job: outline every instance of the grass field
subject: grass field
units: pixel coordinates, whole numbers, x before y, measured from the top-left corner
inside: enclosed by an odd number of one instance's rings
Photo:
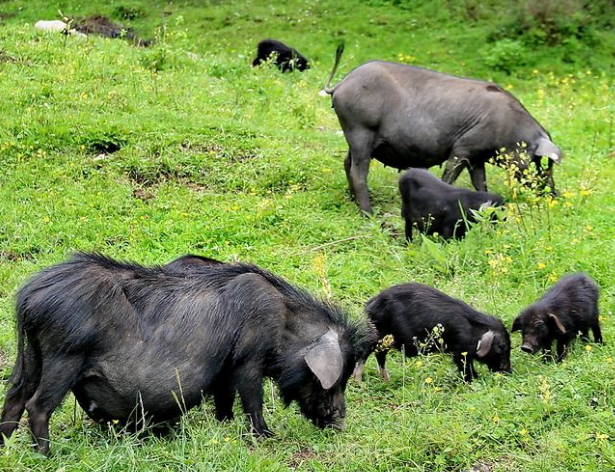
[[[615,271],[612,260],[615,252],[615,75],[613,10],[606,1],[581,10],[573,0],[552,7],[541,27],[518,19],[539,15],[522,2],[372,0],[259,2],[254,1],[76,1],[11,0],[0,2],[0,375],[4,393],[16,353],[13,308],[15,291],[37,270],[65,259],[73,251],[99,251],[116,258],[157,265],[189,252],[258,264],[324,298],[332,298],[358,318],[367,299],[393,284],[410,281],[429,284],[511,324],[516,315],[566,272],[587,271],[601,286],[600,308],[606,345],[576,343],[564,363],[548,363],[519,351],[520,335],[513,335],[513,375],[494,375],[479,365],[480,378],[470,385],[462,383],[451,360],[443,354],[404,360],[398,353],[390,356],[391,383],[380,381],[373,357],[369,359],[363,384],[350,383],[347,390],[348,428],[343,432],[317,430],[293,407],[284,410],[274,385],[266,382],[265,417],[277,436],[258,441],[249,434],[243,416],[223,425],[214,420],[212,401],[192,411],[166,436],[139,435],[93,426],[70,396],[51,420],[52,457],[46,459],[32,452],[26,423],[0,453],[0,470],[89,471],[323,470],[510,471],[615,471]],[[377,58],[415,64],[454,74],[495,81],[512,92],[549,131],[566,156],[554,173],[560,196],[552,200],[512,189],[502,168],[487,167],[489,188],[510,200],[506,222],[475,227],[463,241],[418,240],[405,244],[395,171],[373,161],[369,183],[376,215],[365,219],[349,199],[342,161],[347,148],[329,99],[318,96],[333,63],[335,47],[343,37],[347,46],[336,80],[366,60]],[[157,39],[153,48],[136,48],[125,41],[44,34],[33,29],[35,20],[60,18],[58,13],[74,18],[100,12],[135,28],[141,37]],[[295,46],[314,63],[308,72],[282,75],[272,67],[250,68],[258,40],[271,36]],[[457,185],[471,186],[465,172]]]

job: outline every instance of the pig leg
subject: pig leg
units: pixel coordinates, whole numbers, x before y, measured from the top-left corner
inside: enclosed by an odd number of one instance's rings
[[[472,183],[474,187],[477,191],[482,191],[486,192],[487,190],[486,182],[485,161],[473,162],[469,167],[469,171]]]
[[[353,377],[357,383],[361,383],[364,369],[366,361],[369,357],[374,351],[376,344],[374,344],[364,351],[358,359],[355,368],[353,372]]]
[[[213,393],[216,412],[216,417],[218,421],[232,420],[234,416],[233,412],[233,408],[236,392],[236,387],[231,378],[225,376],[219,379]]]
[[[406,240],[409,244],[413,241],[412,234],[412,229],[413,227],[411,219],[408,217],[409,218],[405,218],[405,234]]]
[[[593,334],[594,340],[596,343],[603,344],[603,340],[601,332],[601,329],[597,321],[595,324],[591,326],[591,329]]]
[[[458,156],[454,149],[449,158],[445,164],[445,169],[442,178],[443,181],[450,184],[454,183],[460,174],[463,170],[468,164],[468,159],[464,156]]]
[[[242,403],[244,411],[248,416],[253,430],[258,436],[269,437],[274,435],[265,422],[262,411],[263,407],[263,393],[262,386],[263,380],[261,375],[254,375],[249,373],[255,369],[248,366],[237,372],[236,378],[241,379],[238,383],[237,387]]]
[[[566,354],[567,343],[563,340],[558,339],[557,342],[557,355],[556,360],[557,362],[561,362],[565,356]]]
[[[37,451],[46,456],[49,452],[49,420],[53,412],[60,404],[70,389],[75,385],[83,365],[83,358],[79,356],[71,356],[62,358],[57,358],[45,363],[40,382],[33,396],[28,401],[25,406],[29,414],[31,431],[37,443]]]
[[[557,190],[556,192],[553,176],[553,160],[548,159],[547,167],[546,171],[542,166],[541,159],[540,155],[534,158],[534,162],[536,169],[538,178],[543,186],[549,187],[551,196],[557,196]]]
[[[407,242],[412,242],[412,227],[413,227],[411,215],[410,210],[407,205],[404,201],[404,198],[402,198],[401,211],[401,215],[405,222],[405,235]]]
[[[9,438],[17,427],[25,409],[26,402],[33,396],[39,384],[41,375],[41,367],[42,363],[40,350],[36,341],[30,341],[25,348],[23,356],[23,363],[21,377],[20,379],[15,379],[15,383],[9,390],[6,395],[2,415],[0,418],[0,446],[4,445],[4,437]],[[18,368],[16,364],[14,371]]]
[[[407,242],[411,243],[413,241],[412,236],[412,223],[408,218],[405,223],[405,235]]]
[[[464,231],[460,228],[465,225],[465,222],[461,221],[451,226],[444,226],[440,231],[436,231],[445,241],[454,237],[463,237]]]
[[[350,148],[347,153],[347,155],[344,161],[344,166],[347,179],[347,180],[349,184],[349,190],[351,198],[354,202],[356,199],[354,189],[352,185],[351,174],[352,160],[350,150]]]
[[[386,382],[390,381],[390,377],[385,365],[386,361],[387,351],[385,350],[383,351],[377,352],[375,355],[377,362],[381,378]]]
[[[357,133],[353,133],[348,140],[350,147],[349,153],[351,157],[351,164],[349,172],[349,182],[357,202],[360,208],[364,213],[369,214],[373,213],[367,185],[367,179],[371,158],[373,138],[368,130]]]

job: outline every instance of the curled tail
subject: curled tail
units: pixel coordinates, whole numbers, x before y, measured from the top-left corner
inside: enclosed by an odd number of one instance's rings
[[[345,46],[345,42],[343,40],[338,46],[336,52],[336,56],[334,65],[332,70],[325,85],[324,90],[327,94],[332,94],[335,88],[336,87],[330,87],[331,82],[337,70]]]

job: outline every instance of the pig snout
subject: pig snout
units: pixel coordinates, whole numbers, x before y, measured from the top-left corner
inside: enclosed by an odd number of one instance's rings
[[[337,411],[330,417],[325,419],[323,418],[318,418],[313,421],[316,426],[322,429],[327,428],[332,428],[338,430],[344,430],[346,426],[346,419],[344,415]]]
[[[346,419],[344,414],[338,411],[336,411],[333,416],[330,423],[329,422],[327,426],[337,430],[344,430],[346,426]]]
[[[344,430],[346,426],[346,421],[345,417],[339,417],[335,422],[330,425],[331,427],[337,430]]]
[[[527,353],[532,354],[535,352],[535,348],[529,344],[528,343],[524,343],[521,347],[521,350]]]

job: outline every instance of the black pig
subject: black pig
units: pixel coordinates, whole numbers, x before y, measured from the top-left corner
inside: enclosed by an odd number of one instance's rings
[[[282,72],[290,72],[295,70],[304,71],[310,68],[309,61],[295,49],[279,41],[272,39],[266,39],[259,42],[257,48],[257,55],[251,66],[257,66],[273,57],[273,61]]]
[[[535,166],[537,179],[542,187],[554,193],[553,164],[562,162],[562,151],[552,141],[548,132],[511,93],[493,83],[450,75],[418,67],[383,61],[369,61],[354,69],[334,86],[330,86],[339,65],[344,47],[342,43],[337,49],[335,63],[323,91],[329,94],[348,145],[344,166],[351,193],[363,213],[373,213],[367,183],[371,158],[376,159],[385,165],[401,170],[411,168],[428,168],[446,163],[442,180],[453,184],[464,168],[468,169],[475,190],[487,191],[485,163],[492,162],[510,167],[519,181],[527,181],[530,165]],[[549,162],[544,166],[543,157]]]
[[[237,391],[254,430],[259,435],[272,435],[263,417],[263,377],[271,377],[276,381],[286,404],[296,401],[304,415],[319,427],[343,427],[345,419],[344,391],[364,339],[360,324],[349,322],[345,314],[333,306],[323,303],[268,272],[247,264],[223,264],[200,267],[199,276],[183,277],[160,266],[148,268],[132,263],[121,263],[100,255],[77,254],[70,260],[39,272],[18,292],[17,299],[18,353],[0,421],[0,439],[11,437],[25,409],[29,413],[31,429],[41,453],[49,451],[49,418],[70,390],[88,416],[100,423],[118,419],[121,424],[138,425],[148,421],[165,422],[175,418],[201,402],[204,394],[213,394],[217,419],[230,419]]]
[[[475,191],[468,189],[455,187],[444,182],[425,169],[410,169],[401,176],[399,182],[399,187],[402,199],[402,207],[401,214],[405,221],[405,232],[407,240],[412,241],[412,229],[415,225],[419,231],[428,234],[438,233],[443,239],[464,238],[467,228],[466,222],[471,223],[476,222],[475,210],[481,210],[488,207],[495,207],[503,205],[504,201],[500,195],[493,193]]]
[[[536,302],[525,309],[514,321],[512,327],[513,332],[521,330],[523,341],[521,348],[524,352],[532,354],[541,350],[543,354],[550,355],[553,341],[557,341],[557,360],[561,361],[565,356],[566,350],[579,333],[584,341],[589,341],[589,329],[592,330],[595,342],[603,343],[599,321],[598,301],[599,297],[599,288],[595,281],[585,273],[574,273],[563,277]]]
[[[466,381],[471,382],[477,375],[472,364],[474,359],[484,363],[493,371],[510,372],[510,337],[502,322],[494,317],[478,312],[468,305],[433,288],[417,283],[408,283],[394,286],[383,291],[368,301],[365,308],[367,317],[373,324],[378,333],[379,342],[372,345],[357,363],[355,378],[360,381],[364,364],[371,352],[375,351],[380,373],[384,380],[389,381],[389,376],[385,364],[388,348],[392,346],[404,352],[406,356],[411,357],[424,353],[439,351],[452,354],[453,359]]]

